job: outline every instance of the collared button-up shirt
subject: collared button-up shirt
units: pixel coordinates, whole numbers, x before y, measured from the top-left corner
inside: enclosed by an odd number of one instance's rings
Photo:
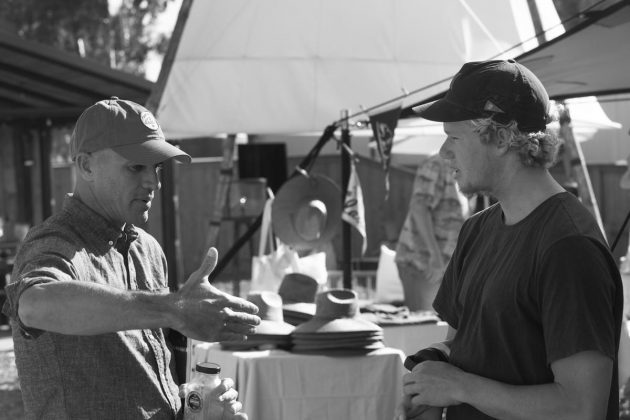
[[[13,282],[6,287],[7,299],[3,311],[11,318],[16,360],[27,418],[67,419],[172,419],[176,417],[181,405],[170,353],[162,329],[131,330],[90,336],[68,335],[28,328],[18,318],[18,304],[21,292],[36,284],[63,281],[95,282],[126,290],[139,290],[167,293],[167,269],[164,254],[156,240],[142,229],[130,227],[126,233],[113,226],[71,194],[66,199],[63,210],[29,232],[16,257],[12,278]]]
[[[444,261],[448,262],[454,251],[460,229],[469,214],[468,199],[458,191],[452,171],[439,155],[432,155],[419,165],[415,177],[410,208],[400,234],[396,250],[396,262],[410,264],[422,271],[426,270],[430,257],[429,247],[422,238],[425,234],[414,216],[417,204],[425,206],[430,210],[436,240],[442,252]]]

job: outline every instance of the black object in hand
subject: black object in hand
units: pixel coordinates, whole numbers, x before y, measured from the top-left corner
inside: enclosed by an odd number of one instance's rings
[[[406,357],[404,364],[405,368],[412,371],[415,366],[420,363],[427,360],[436,361],[448,362],[448,356],[442,351],[438,349],[432,347],[428,347],[417,352],[413,355]]]

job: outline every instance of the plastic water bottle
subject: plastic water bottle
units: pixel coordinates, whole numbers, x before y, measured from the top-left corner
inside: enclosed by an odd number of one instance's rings
[[[221,383],[220,374],[221,369],[218,364],[206,362],[196,364],[195,373],[189,382],[181,386],[185,398],[184,403],[184,420],[222,420],[224,411],[224,403],[217,398],[220,396],[212,392]]]

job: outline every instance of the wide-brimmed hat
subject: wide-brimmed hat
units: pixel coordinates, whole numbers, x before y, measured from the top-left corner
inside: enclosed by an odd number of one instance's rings
[[[341,199],[341,190],[332,180],[324,176],[315,174],[299,174],[284,183],[277,193],[272,205],[272,222],[273,230],[280,240],[297,250],[306,250],[316,248],[328,241],[334,236],[340,223],[342,206]]]
[[[151,112],[144,107],[132,101],[122,100],[117,97],[111,97],[110,99],[102,100],[87,108],[78,119],[71,137],[70,150],[73,160],[81,152],[90,153],[109,148],[130,161],[144,165],[154,165],[172,158],[187,163],[191,161],[191,157],[183,151],[167,142],[163,133],[157,121]]]
[[[312,319],[296,327],[293,333],[294,336],[301,336],[315,333],[322,334],[339,333],[362,332],[369,336],[375,332],[381,332],[382,328],[375,324],[359,317],[359,302],[356,292],[348,289],[333,289],[319,293],[316,298],[316,312]]]
[[[414,111],[427,120],[443,122],[452,122],[491,117],[502,124],[514,119],[517,123],[520,131],[525,132],[544,131],[550,119],[549,115],[550,105],[548,94],[540,81],[529,69],[513,60],[492,60],[465,63],[454,77],[445,96],[439,100],[414,107]]]
[[[308,275],[301,273],[288,273],[283,278],[278,290],[278,293],[282,299],[283,304],[295,303],[299,302],[314,303],[318,291],[320,286],[316,279]]]
[[[285,322],[283,315],[283,306],[282,299],[279,294],[269,291],[255,291],[249,293],[247,297],[248,301],[254,304],[258,307],[259,311],[257,315],[261,318],[261,322],[256,328],[254,335],[258,336],[261,335],[288,335],[294,330],[294,326]]]
[[[285,321],[292,325],[298,325],[311,319],[316,312],[315,298],[320,286],[315,278],[301,273],[289,273],[284,276],[277,293],[281,296],[283,303],[283,312]]]

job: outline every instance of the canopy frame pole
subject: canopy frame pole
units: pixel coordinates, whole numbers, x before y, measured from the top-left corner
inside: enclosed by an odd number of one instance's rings
[[[350,161],[351,157],[348,151],[351,144],[351,139],[349,125],[349,111],[345,109],[340,112],[341,130],[341,143],[343,147],[341,147],[341,177],[342,181],[341,196],[341,203],[345,202],[345,198],[350,176]],[[342,219],[342,257],[343,289],[352,289],[352,251],[351,228],[350,224]]]
[[[213,210],[211,216],[203,252],[205,253],[210,246],[217,243],[228,197],[234,173],[234,158],[235,138],[235,134],[230,134],[222,141],[222,149],[223,153],[220,171],[219,182],[215,194]],[[238,283],[238,279],[234,280]]]
[[[608,242],[602,219],[599,210],[597,200],[595,196],[580,143],[576,141],[573,132],[569,108],[564,103],[559,106],[559,120],[560,126],[559,135],[564,140],[565,152],[568,154],[572,175],[577,184],[578,194],[584,206],[588,208],[595,218],[598,225],[606,241]]]

